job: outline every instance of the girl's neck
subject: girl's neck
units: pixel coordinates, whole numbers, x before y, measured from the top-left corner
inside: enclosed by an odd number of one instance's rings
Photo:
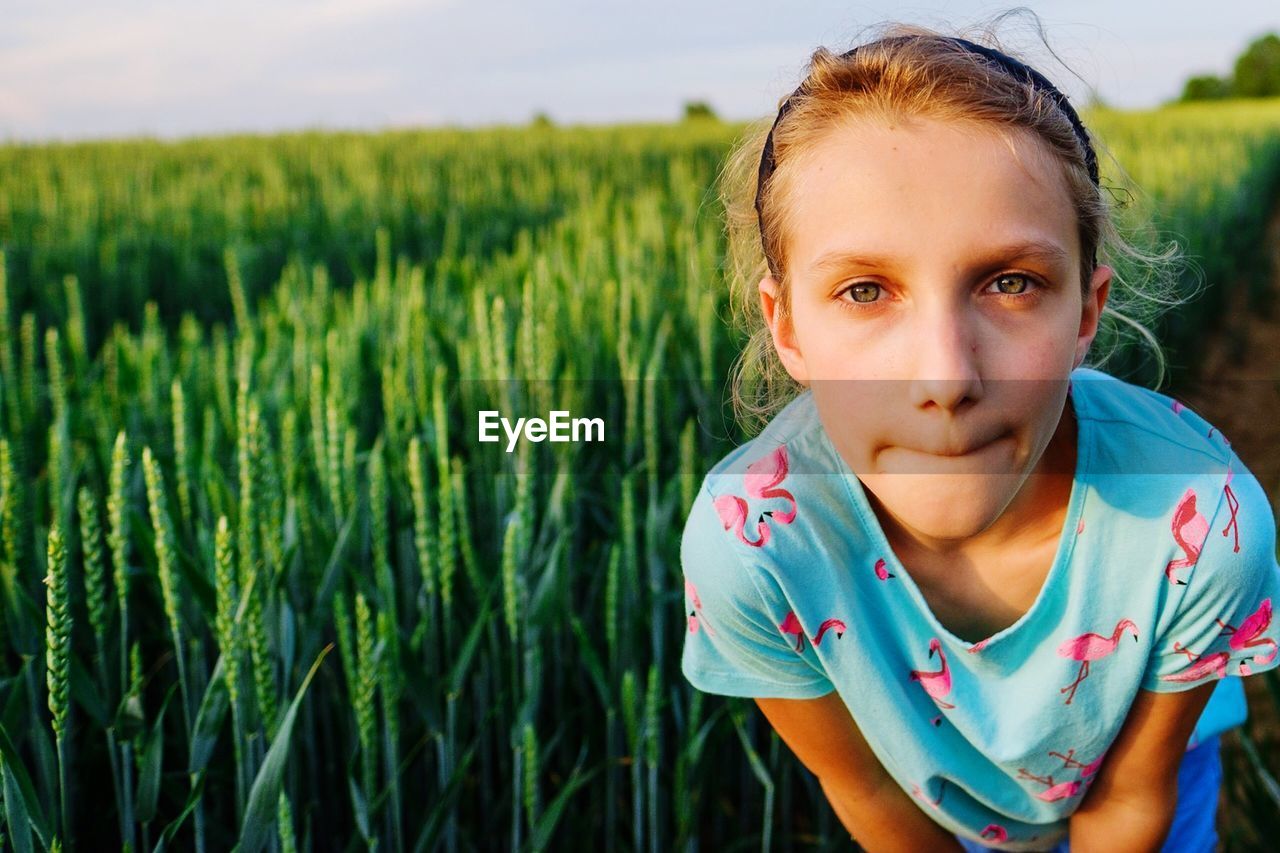
[[[1055,544],[1061,536],[1077,465],[1077,442],[1078,426],[1072,403],[1068,399],[1058,426],[1034,470],[1001,516],[980,534],[962,542],[951,540],[933,541],[915,534],[898,524],[873,495],[867,491],[868,499],[877,514],[889,543],[904,565],[926,566],[952,562],[958,558],[968,558],[978,562],[982,556],[1034,551]]]

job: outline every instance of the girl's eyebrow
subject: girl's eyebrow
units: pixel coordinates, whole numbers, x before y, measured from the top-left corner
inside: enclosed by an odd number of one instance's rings
[[[1069,258],[1069,253],[1061,246],[1053,241],[1037,239],[1029,239],[987,249],[975,258],[975,265],[1018,259],[1032,259],[1050,263],[1065,263]],[[810,267],[810,271],[817,272],[857,265],[891,268],[896,265],[896,256],[857,251],[834,250],[819,257]]]

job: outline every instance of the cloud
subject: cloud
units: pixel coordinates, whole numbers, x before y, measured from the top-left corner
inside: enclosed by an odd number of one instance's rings
[[[121,122],[176,109],[198,109],[199,102],[239,96],[250,102],[263,93],[321,97],[366,95],[390,88],[396,73],[378,63],[377,32],[393,31],[404,19],[436,14],[456,4],[456,0],[321,0],[282,0],[269,4],[232,0],[217,4],[135,2],[109,8],[85,6],[71,14],[31,11],[14,21],[0,49],[0,130],[26,137],[62,132],[75,127],[83,116],[121,111]]]
[[[864,34],[864,25],[887,19],[962,25],[991,12],[984,0],[914,5],[818,0],[786,9],[766,0],[721,1],[651,0],[641,4],[590,0],[479,0],[248,0],[112,0],[109,6],[86,0],[51,0],[7,10],[0,36],[0,135],[25,139],[153,133],[205,133],[338,124],[347,127],[416,122],[460,124],[525,121],[534,110],[545,110],[558,120],[599,121],[677,117],[683,99],[707,98],[722,116],[743,117],[766,115],[797,81],[814,46],[839,47]],[[1011,23],[1002,34],[1076,101],[1096,86],[1107,100],[1123,106],[1148,106],[1177,92],[1188,74],[1227,67],[1255,30],[1275,16],[1251,0],[1215,0],[1214,14],[1205,16],[1202,4],[1116,4],[1107,0],[1081,0],[1059,10],[1039,13],[1051,43],[1081,81],[1045,54],[1032,30]]]

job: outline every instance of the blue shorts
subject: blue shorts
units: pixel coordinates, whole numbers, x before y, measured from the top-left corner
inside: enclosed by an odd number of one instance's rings
[[[1219,736],[1215,735],[1205,740],[1186,752],[1180,766],[1178,778],[1178,797],[1174,819],[1160,853],[1213,853],[1217,844],[1216,815],[1222,776]],[[956,836],[967,853],[983,853],[999,850]],[[1069,838],[1052,849],[1051,853],[1069,853]]]

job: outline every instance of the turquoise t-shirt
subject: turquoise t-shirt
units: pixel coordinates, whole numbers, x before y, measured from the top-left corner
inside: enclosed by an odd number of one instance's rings
[[[1239,677],[1280,666],[1272,604],[1280,602],[1275,520],[1266,493],[1218,429],[1171,397],[1082,366],[1072,373],[1067,399],[1077,418],[1077,460],[1067,514],[1054,562],[1032,607],[1006,629],[972,643],[943,628],[889,546],[860,482],[831,444],[808,390],[795,399],[758,436],[728,453],[706,476],[686,523],[681,544],[687,611],[681,671],[693,686],[706,692],[739,697],[813,698],[837,691],[885,770],[945,829],[1007,850],[1039,849],[1061,840],[1139,690],[1182,691],[1221,678],[1185,748],[1244,721],[1247,710]]]

